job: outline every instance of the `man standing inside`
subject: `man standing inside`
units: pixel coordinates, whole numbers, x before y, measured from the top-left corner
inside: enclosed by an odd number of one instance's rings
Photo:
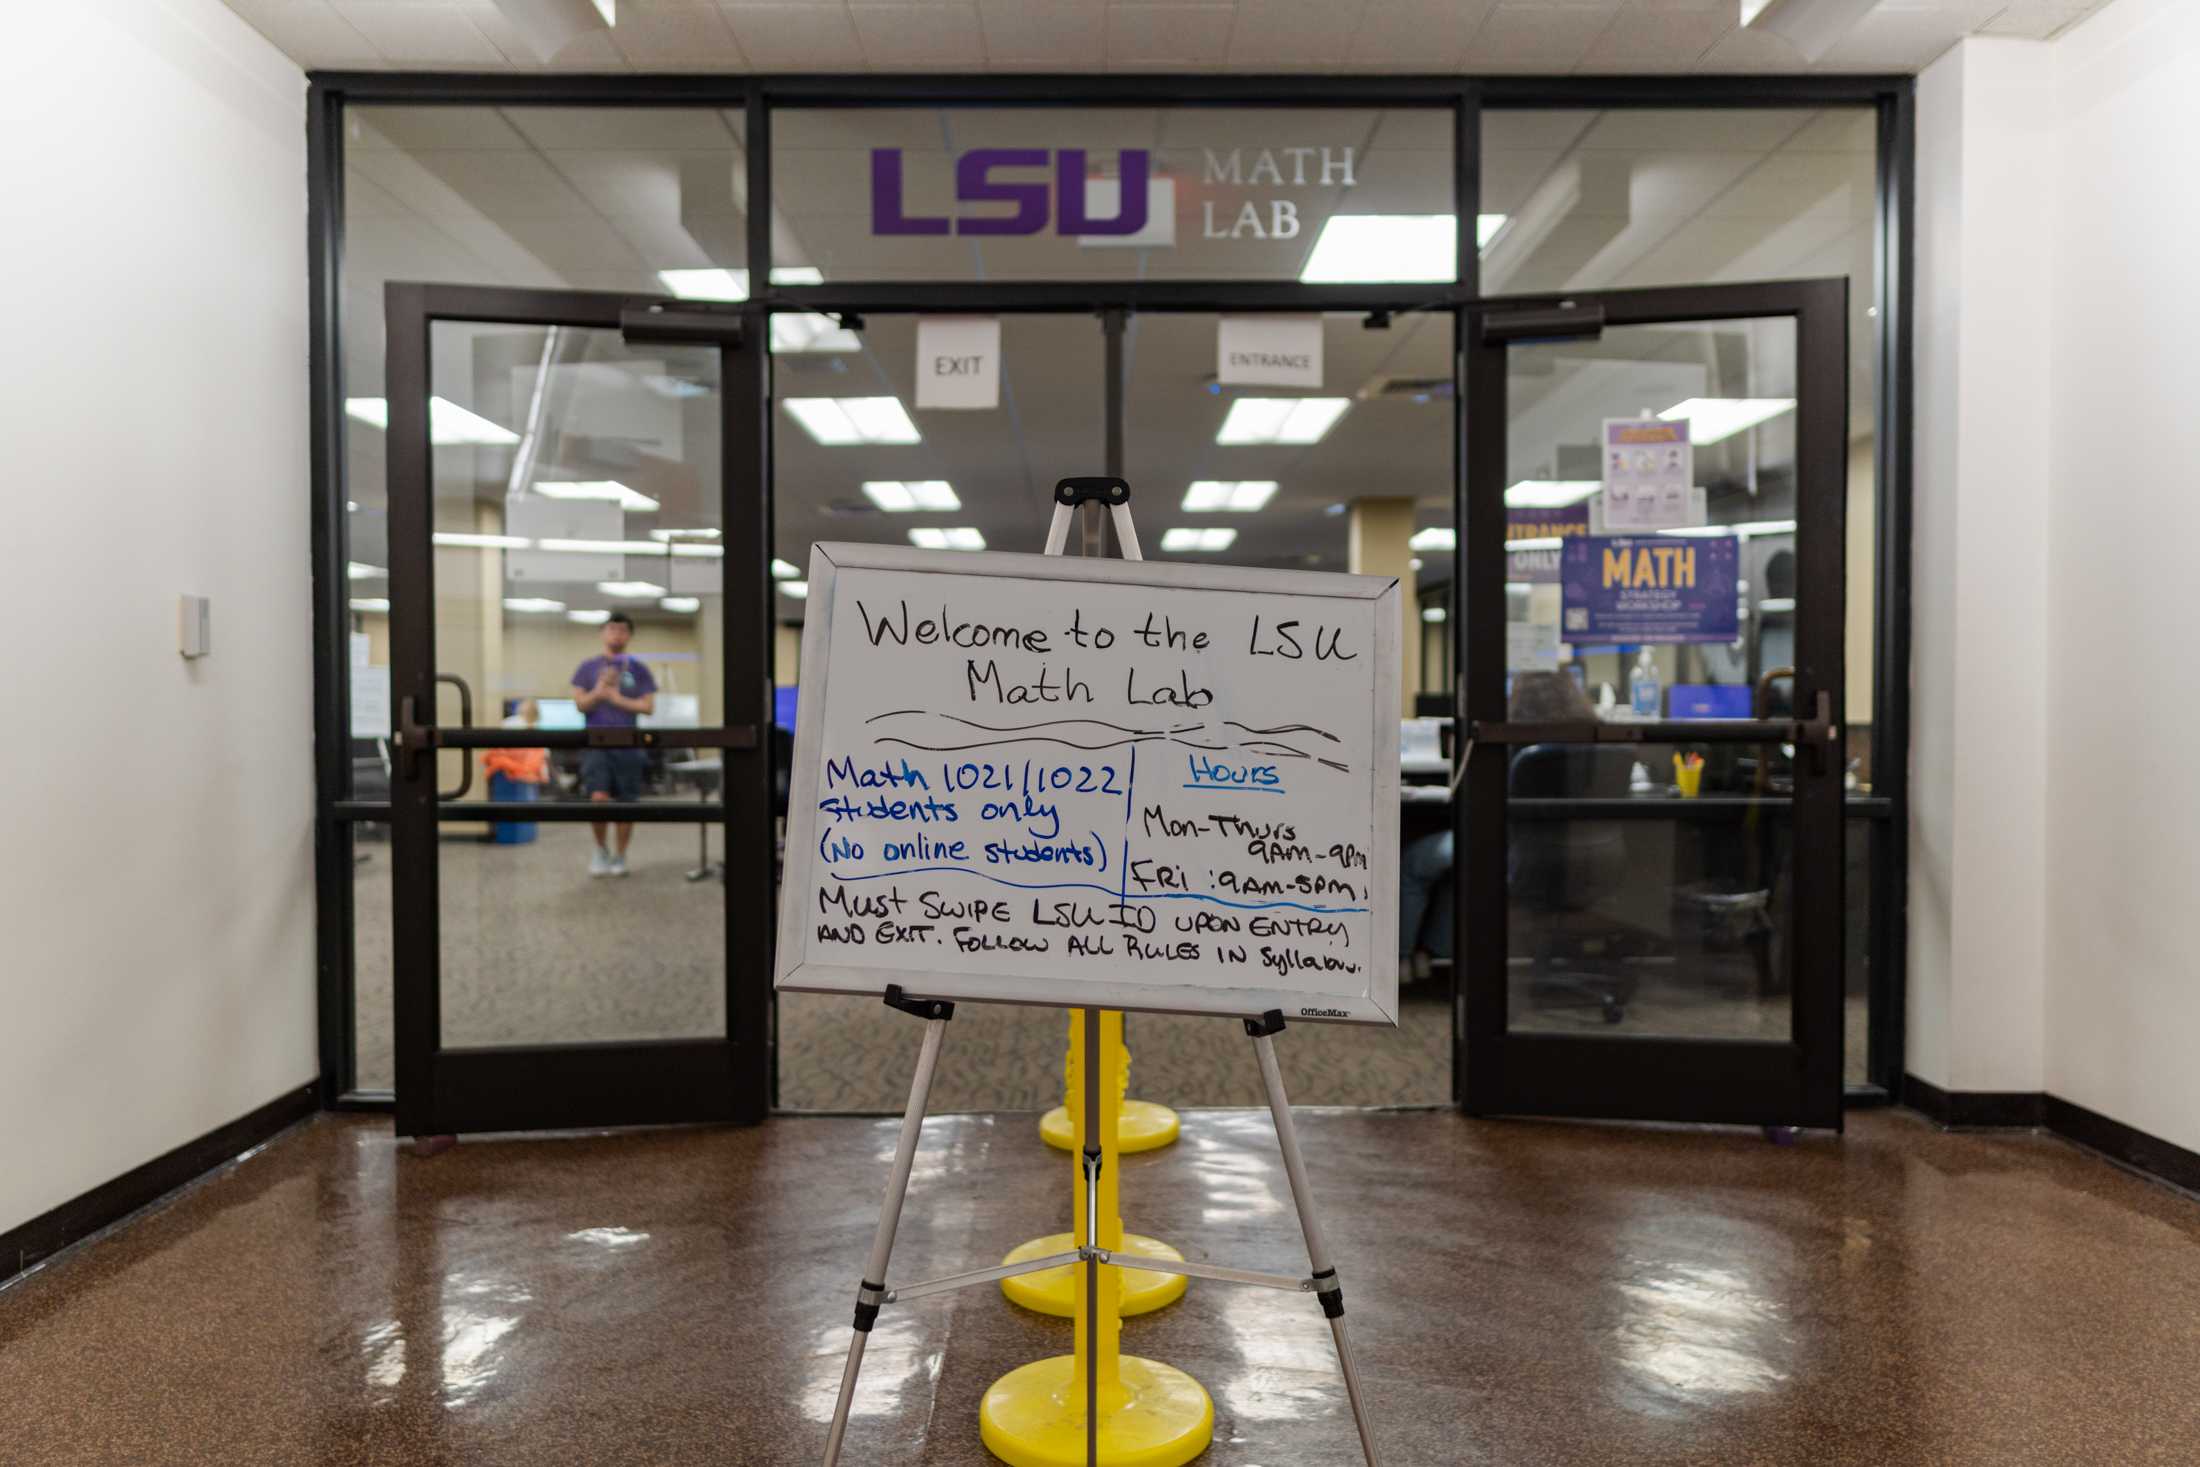
[[[635,626],[623,612],[613,612],[601,627],[603,654],[583,660],[572,677],[577,703],[589,727],[636,727],[639,715],[654,712],[655,679],[641,660],[626,654]],[[581,765],[583,790],[593,802],[640,800],[647,753],[641,748],[591,748],[584,751]],[[595,821],[591,826],[596,841],[589,868],[591,877],[627,875],[626,855],[634,823],[617,822],[615,849],[606,846],[607,822]]]

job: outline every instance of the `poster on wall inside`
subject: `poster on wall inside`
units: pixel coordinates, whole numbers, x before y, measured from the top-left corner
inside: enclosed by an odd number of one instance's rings
[[[1589,505],[1584,502],[1562,507],[1508,507],[1506,513],[1506,578],[1509,583],[1556,584],[1559,580],[1560,551],[1564,541],[1590,533]]]
[[[1681,527],[1689,524],[1693,463],[1688,419],[1604,419],[1602,525],[1613,533]]]
[[[1737,587],[1739,539],[1735,536],[1653,537],[1593,536],[1570,540],[1561,551],[1562,639],[1573,644],[1727,643],[1738,637]]]

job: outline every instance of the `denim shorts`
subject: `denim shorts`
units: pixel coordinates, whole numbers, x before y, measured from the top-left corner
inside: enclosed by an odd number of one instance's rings
[[[643,781],[648,761],[647,751],[639,749],[591,749],[583,751],[581,763],[581,784],[583,793],[590,795],[604,793],[619,801],[636,801],[641,798]]]

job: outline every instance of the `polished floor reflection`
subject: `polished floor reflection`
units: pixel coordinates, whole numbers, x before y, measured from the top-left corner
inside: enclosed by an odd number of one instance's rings
[[[1300,1123],[1388,1461],[1405,1464],[1684,1463],[2085,1464],[2191,1461],[2200,1430],[2200,1205],[2047,1137],[1942,1135],[1907,1113],[1865,1113],[1847,1134],[1775,1148],[1753,1134],[1468,1121],[1450,1113],[1310,1112]],[[785,1117],[760,1128],[468,1143],[429,1160],[399,1150],[381,1119],[322,1117],[146,1217],[0,1292],[0,1461],[46,1464],[803,1463],[819,1453],[893,1134],[892,1122]],[[1191,1371],[1217,1403],[1210,1467],[1338,1467],[1358,1460],[1325,1327],[1309,1299],[1196,1282],[1184,1302],[1125,1324],[1125,1348]],[[847,1459],[857,1463],[980,1464],[976,1403],[1006,1369],[1068,1348],[1068,1329],[980,1288],[887,1311],[868,1354]],[[989,1263],[1017,1241],[1066,1224],[1069,1161],[1041,1148],[1028,1115],[946,1117],[928,1124],[892,1277],[909,1279]],[[1266,1115],[1199,1111],[1175,1149],[1125,1160],[1126,1220],[1206,1260],[1288,1269],[1304,1262]]]

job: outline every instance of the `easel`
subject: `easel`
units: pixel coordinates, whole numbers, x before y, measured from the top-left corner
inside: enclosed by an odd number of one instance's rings
[[[1114,1349],[1100,1322],[1100,1267],[1116,1263],[1114,1252],[1098,1245],[1104,1149],[1098,1123],[1103,1110],[1102,1010],[1082,1008],[1082,1100],[1078,1122],[1085,1208],[1081,1232],[1085,1241],[1072,1251],[895,1287],[886,1285],[887,1269],[945,1031],[956,1006],[950,1001],[909,997],[897,984],[887,986],[885,1005],[925,1020],[924,1034],[873,1244],[857,1294],[850,1348],[833,1413],[824,1458],[825,1467],[838,1467],[867,1336],[884,1306],[1064,1265],[1083,1264],[1084,1310],[1077,1352],[1083,1375],[1085,1458],[1088,1467],[1100,1467],[1101,1360]],[[1126,1257],[1120,1266],[1316,1295],[1330,1324],[1363,1454],[1368,1467],[1380,1465],[1343,1316],[1341,1287],[1313,1202],[1272,1040],[1286,1025],[1278,1010],[1242,1022],[1253,1045],[1309,1257],[1310,1273],[1304,1277],[1145,1257]],[[1059,556],[1066,545],[1074,509],[1106,505],[1127,558],[1141,558],[1128,506],[1129,488],[1120,478],[1071,478],[1058,483],[1046,551]],[[1084,536],[1087,554],[1097,551],[1097,518],[1088,514]]]

